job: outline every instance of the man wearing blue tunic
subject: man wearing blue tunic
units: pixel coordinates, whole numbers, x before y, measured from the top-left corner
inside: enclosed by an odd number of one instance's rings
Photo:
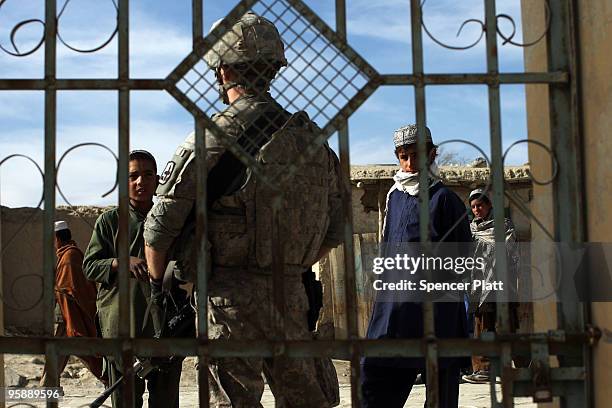
[[[388,193],[385,221],[383,227],[382,256],[393,257],[392,248],[397,248],[421,241],[419,229],[419,188],[419,167],[417,149],[417,125],[407,125],[394,132],[395,153],[401,167],[394,177],[395,183]],[[425,358],[388,358],[366,357],[362,361],[362,388],[364,408],[400,408],[404,406],[418,373],[425,379]],[[429,196],[430,238],[431,242],[459,243],[472,241],[466,209],[460,198],[440,181],[439,171],[435,162],[436,150],[429,128],[425,128],[428,154],[429,179],[428,184]],[[408,299],[391,299],[377,296],[367,332],[367,339],[404,338],[421,338],[423,334],[423,320],[422,303]],[[465,307],[459,296],[456,301],[438,302],[434,304],[435,335],[441,338],[467,337],[468,333]],[[439,408],[458,407],[460,368],[469,365],[469,357],[461,358],[440,358],[439,363]]]

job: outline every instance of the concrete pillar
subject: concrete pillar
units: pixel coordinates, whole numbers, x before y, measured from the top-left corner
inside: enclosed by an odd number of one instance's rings
[[[612,199],[612,189],[610,161],[612,154],[612,140],[609,133],[612,128],[612,55],[609,43],[612,33],[612,4],[609,0],[573,1],[577,6],[579,75],[581,93],[578,97],[582,116],[582,141],[585,185],[583,191],[576,191],[576,194],[584,194],[586,227],[586,237],[589,242],[612,242],[612,217],[609,212]],[[546,85],[527,85],[526,89],[529,138],[550,145],[548,91]],[[612,344],[608,341],[600,341],[593,351],[593,398],[595,407],[608,407],[612,398]],[[522,0],[522,23],[524,40],[529,42],[541,34],[545,26],[544,1]],[[552,186],[534,186],[534,194],[531,209],[544,225],[553,231]],[[542,41],[536,45],[524,49],[526,72],[546,71],[546,43]],[[591,303],[591,323],[609,333],[612,326],[612,303]],[[546,178],[550,175],[548,157],[539,147],[530,146],[529,153],[532,171],[535,177]],[[544,304],[538,304],[534,309],[534,330],[543,331],[556,325],[554,309]],[[532,222],[532,235],[534,240],[547,239],[541,230]]]
[[[602,242],[608,245],[612,242],[612,216],[610,211],[612,200],[612,171],[610,165],[612,154],[612,54],[610,50],[610,38],[612,38],[612,3],[608,0],[592,0],[590,1],[577,1],[578,8],[579,54],[580,62],[581,104],[583,123],[583,148],[587,236],[588,242]],[[608,341],[600,341],[593,353],[594,401],[596,407],[608,407],[612,398],[612,345],[609,336],[612,325],[612,303],[591,303],[592,323],[608,332]]]

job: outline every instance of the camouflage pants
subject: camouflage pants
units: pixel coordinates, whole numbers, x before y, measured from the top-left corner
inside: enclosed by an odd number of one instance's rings
[[[276,360],[257,358],[224,358],[211,361],[209,368],[209,384],[211,399],[211,407],[226,408],[251,408],[262,407],[260,401],[264,388],[262,372],[271,377],[269,381],[276,400],[281,402],[280,406],[288,408],[325,408],[331,406],[327,401],[317,379],[313,358],[301,358]],[[209,285],[209,337],[215,339],[221,338],[246,340],[271,339],[274,332],[272,321],[272,277],[247,275],[246,273],[225,273],[214,274]],[[307,327],[307,316],[308,304],[301,278],[285,278],[286,297],[288,301],[285,318],[285,337],[291,340],[304,340],[312,338]]]

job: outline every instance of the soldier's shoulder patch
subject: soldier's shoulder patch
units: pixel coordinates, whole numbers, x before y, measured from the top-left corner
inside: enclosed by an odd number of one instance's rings
[[[168,182],[177,164],[173,161],[169,161],[166,165],[160,177],[159,184],[163,185]]]
[[[187,149],[182,146],[179,146],[175,153],[175,156],[177,156],[181,158],[185,158],[189,153],[190,155],[191,150]]]

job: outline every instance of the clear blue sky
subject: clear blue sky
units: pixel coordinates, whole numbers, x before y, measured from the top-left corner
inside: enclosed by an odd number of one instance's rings
[[[150,1],[132,1],[130,23],[131,77],[164,78],[189,53],[191,46],[191,2]],[[411,69],[409,0],[349,0],[347,6],[348,43],[381,73],[408,73]],[[393,129],[414,121],[414,96],[412,87],[380,87],[349,121],[351,158],[352,164],[395,163],[391,140]],[[489,152],[489,135],[487,89],[483,86],[437,86],[427,88],[427,121],[436,142],[452,139],[468,139]],[[57,158],[73,145],[85,142],[100,142],[117,151],[117,94],[110,91],[64,91],[58,93]],[[166,92],[142,91],[131,93],[131,147],[149,150],[155,155],[161,169],[178,145],[193,128],[192,117]],[[9,92],[1,91],[0,96],[0,159],[14,153],[28,154],[43,167],[44,92]],[[84,148],[69,155],[58,174],[58,181],[71,203],[105,205],[116,203],[116,195],[100,198],[114,184],[115,166],[109,153],[93,148]],[[60,20],[60,34],[71,45],[84,48],[94,47],[104,41],[114,28],[115,11],[111,1],[84,0],[71,2]],[[455,45],[469,44],[481,34],[478,25],[467,25],[459,37],[454,36],[462,22],[470,18],[483,19],[484,9],[482,0],[428,0],[424,8],[424,19],[430,30],[439,39]],[[117,44],[115,39],[109,46],[94,54],[78,54],[58,43],[58,78],[111,78],[117,75],[116,55]],[[0,168],[1,203],[7,206],[34,206],[43,192],[40,177],[33,167],[22,160],[12,160]],[[435,44],[424,35],[425,71],[431,73],[482,72],[486,70],[484,39],[475,47],[467,51],[452,51]],[[502,128],[504,146],[527,137],[524,86],[502,86]],[[8,0],[0,10],[0,43],[6,48],[10,47],[10,30],[21,20],[44,17],[44,1]],[[35,53],[25,58],[14,58],[0,51],[0,78],[43,78],[44,46]],[[523,49],[509,45],[502,46],[499,39],[500,71],[520,73],[523,69]],[[205,29],[228,12],[237,1],[204,1]],[[498,0],[497,11],[512,16],[517,24],[516,42],[521,40],[520,0]],[[333,0],[308,0],[308,4],[333,28],[335,20]],[[39,38],[42,26],[30,25],[19,31],[16,40],[20,49],[26,50]],[[510,153],[506,165],[527,163],[526,145],[520,145]],[[456,151],[464,159],[474,159],[479,154],[468,146],[448,144],[446,150]],[[503,31],[510,32],[511,28],[507,22],[501,21]],[[65,204],[58,195],[58,205]]]

